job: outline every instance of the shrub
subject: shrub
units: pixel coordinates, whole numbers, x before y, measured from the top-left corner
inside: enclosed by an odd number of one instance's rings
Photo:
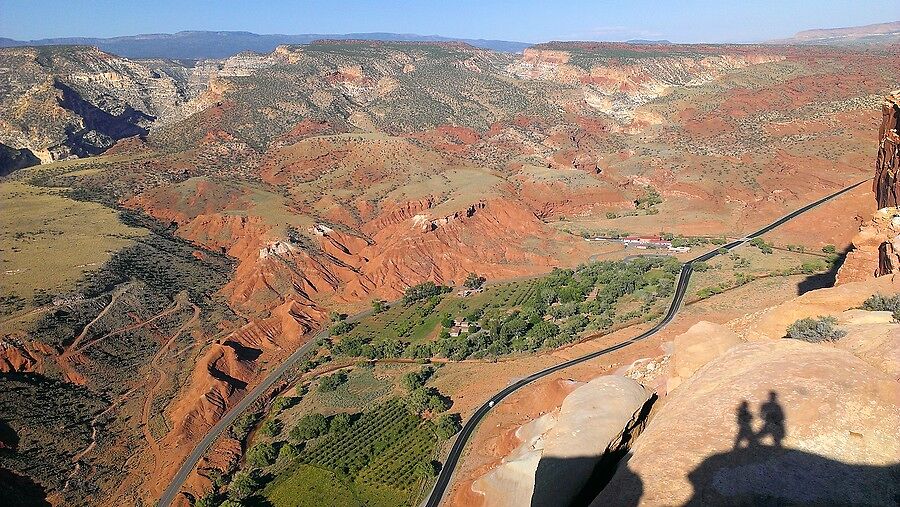
[[[899,293],[889,297],[884,296],[881,294],[876,294],[866,299],[863,304],[862,309],[869,311],[891,311],[894,319],[900,322],[900,293]]]
[[[816,318],[806,318],[798,320],[789,326],[787,330],[787,337],[790,338],[814,343],[826,341],[834,341],[844,336],[846,332],[836,327],[837,320],[833,317],[826,317],[820,316]]]
[[[829,244],[822,247],[822,252],[826,253],[827,254],[835,254],[836,252],[836,246],[832,244]]]

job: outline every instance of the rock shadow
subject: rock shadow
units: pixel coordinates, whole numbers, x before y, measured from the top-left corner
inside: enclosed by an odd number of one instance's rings
[[[541,457],[535,473],[535,484],[531,503],[531,507],[588,506],[609,482],[615,473],[618,465],[627,454],[632,442],[645,426],[650,412],[658,397],[654,394],[647,401],[640,410],[624,429],[620,437],[607,447],[601,455],[569,458]],[[639,481],[631,486],[639,490],[642,486]]]
[[[848,246],[842,252],[838,253],[838,257],[827,272],[810,275],[802,280],[797,285],[797,289],[798,295],[802,295],[813,290],[825,288],[833,287],[836,281],[837,272],[843,264],[848,254],[854,247]]]

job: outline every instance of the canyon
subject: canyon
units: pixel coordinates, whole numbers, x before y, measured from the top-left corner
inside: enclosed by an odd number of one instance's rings
[[[850,308],[878,290],[897,290],[886,281],[899,269],[896,216],[882,209],[897,205],[897,98],[879,110],[883,95],[896,86],[900,52],[895,45],[863,50],[821,47],[590,43],[547,43],[511,55],[455,42],[322,40],[216,60],[132,60],[85,46],[0,48],[0,168],[5,196],[48,211],[37,225],[11,219],[4,225],[3,250],[17,264],[4,269],[0,369],[15,416],[0,422],[12,428],[0,470],[28,484],[23,490],[53,505],[147,504],[158,498],[195,443],[279,363],[334,322],[331,312],[356,314],[377,300],[398,301],[409,287],[425,282],[458,287],[473,272],[492,282],[529,278],[599,259],[621,259],[632,251],[583,239],[606,232],[736,238],[813,199],[870,176],[875,133],[881,121],[874,200],[861,190],[841,211],[810,222],[799,238],[775,236],[780,244],[799,243],[809,251],[851,248],[834,289],[809,292],[766,313],[694,334],[716,338],[678,353],[691,336],[675,338],[674,371],[655,372],[656,386],[615,375],[559,387],[559,404],[521,431],[501,466],[464,483],[474,485],[454,498],[487,502],[547,458],[577,458],[567,427],[611,418],[599,439],[635,453],[628,463],[642,476],[662,466],[638,450],[679,420],[663,411],[696,404],[695,395],[722,383],[733,346],[763,375],[765,361],[781,354],[794,358],[798,378],[813,367],[818,349],[776,341],[786,324],[779,311],[798,318],[807,313],[783,308],[817,308],[848,322],[850,332],[827,358],[838,368],[867,368],[853,395],[878,387],[885,408],[896,394],[869,346],[894,354],[884,332],[876,343],[860,338],[895,325],[888,322],[855,323]],[[178,501],[184,506],[207,493],[221,473],[239,461],[245,441],[225,434],[190,477]],[[802,415],[788,411],[790,443],[834,461],[857,457],[802,438],[817,406],[802,406]],[[749,376],[709,409],[728,414],[735,395],[762,403],[764,387]],[[616,414],[580,413],[572,407],[623,391],[632,395]],[[57,281],[44,278],[41,257],[65,251],[77,258]],[[865,430],[861,446],[882,449],[885,464],[892,447]],[[649,423],[635,421],[654,391],[660,394]],[[775,330],[747,338],[740,330],[766,322]],[[831,290],[847,304],[807,303]],[[40,412],[63,410],[69,423],[41,420]],[[796,391],[812,387],[786,374],[785,385]],[[684,483],[672,495],[659,502],[685,500]],[[612,476],[609,488],[625,488],[628,479]],[[872,418],[856,420],[850,432],[871,426]],[[825,387],[822,396],[841,397],[838,387]],[[90,227],[111,219],[122,228]],[[20,404],[27,397],[42,400],[32,408]],[[718,440],[703,451],[726,450]],[[79,221],[63,228],[59,216]],[[48,450],[47,439],[67,442]]]

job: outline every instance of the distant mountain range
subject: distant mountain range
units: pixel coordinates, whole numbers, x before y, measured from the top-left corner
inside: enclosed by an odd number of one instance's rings
[[[226,58],[244,51],[267,53],[272,51],[279,45],[306,44],[318,39],[346,39],[400,41],[461,41],[476,47],[505,52],[520,52],[532,44],[511,41],[476,39],[462,39],[432,35],[381,33],[320,34],[298,34],[294,35],[274,34],[263,35],[241,31],[184,31],[171,34],[147,34],[107,38],[69,37],[21,41],[0,37],[0,47],[59,45],[85,45],[98,46],[101,50],[129,58],[158,58],[190,60]]]
[[[113,54],[133,59],[160,58],[182,60],[193,60],[226,58],[245,51],[268,53],[280,45],[292,45],[307,44],[318,39],[347,39],[393,41],[430,41],[441,42],[458,41],[467,43],[475,47],[504,52],[520,52],[533,44],[521,42],[487,39],[465,39],[433,35],[401,34],[384,32],[333,34],[259,34],[243,31],[183,31],[172,34],[146,34],[106,38],[76,37],[52,38],[23,41],[0,37],[0,47],[40,46],[51,45],[91,45]],[[900,43],[900,21],[855,27],[809,30],[796,33],[794,37],[769,41],[776,44],[880,45]],[[669,44],[667,40],[649,40],[637,39],[626,41],[632,44]]]
[[[815,29],[798,32],[792,38],[774,40],[770,43],[813,45],[883,45],[900,43],[900,21],[874,24],[861,26],[824,29]]]

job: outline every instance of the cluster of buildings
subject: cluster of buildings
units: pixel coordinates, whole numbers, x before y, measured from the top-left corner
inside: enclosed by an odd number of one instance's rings
[[[672,241],[663,239],[658,236],[629,236],[622,238],[614,238],[600,237],[588,239],[588,241],[608,240],[613,241],[621,241],[627,247],[632,246],[638,249],[666,249],[673,252],[687,252],[691,248],[687,246],[681,246],[677,247],[673,245]]]

